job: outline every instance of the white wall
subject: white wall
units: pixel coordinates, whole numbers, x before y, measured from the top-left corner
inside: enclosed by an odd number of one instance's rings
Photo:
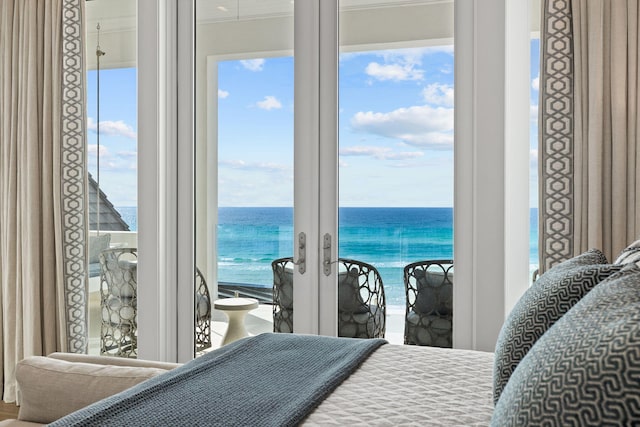
[[[529,6],[527,2],[510,0],[483,0],[456,2],[455,121],[455,164],[454,257],[456,264],[456,279],[454,289],[454,347],[493,351],[498,334],[506,316],[516,300],[528,287],[529,219],[528,179],[529,159],[528,113],[529,109]]]

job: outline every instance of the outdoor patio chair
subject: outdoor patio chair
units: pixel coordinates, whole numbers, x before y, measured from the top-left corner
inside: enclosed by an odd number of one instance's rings
[[[338,336],[343,337],[366,338],[373,338],[384,337],[386,324],[386,304],[383,283],[381,277],[376,268],[369,264],[359,261],[340,258],[338,264]],[[273,310],[274,332],[293,332],[293,261],[291,257],[278,259],[272,262],[272,267],[274,276],[273,289]]]
[[[133,358],[137,357],[137,248],[116,248],[102,251],[99,256],[101,268],[100,279],[101,313],[101,355]]]
[[[195,297],[195,309],[196,317],[195,330],[196,352],[199,352],[211,347],[211,310],[212,310],[210,294],[206,281],[200,270],[196,266],[195,281],[196,290]]]
[[[453,299],[452,295],[453,275],[453,260],[427,260],[408,264],[404,269],[404,280],[406,295],[406,307],[404,343],[408,344],[452,348],[452,329]]]
[[[272,263],[273,277],[273,332],[293,333],[293,257],[275,259]]]

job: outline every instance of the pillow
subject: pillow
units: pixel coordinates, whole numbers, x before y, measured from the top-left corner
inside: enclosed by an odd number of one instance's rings
[[[366,313],[369,311],[360,294],[358,278],[358,272],[355,268],[348,272],[342,272],[338,274],[338,306],[340,311],[344,311],[356,313]],[[288,310],[293,310],[293,270],[277,265],[275,268],[274,283],[278,290],[279,305]]]
[[[452,270],[448,271],[445,278],[445,271],[427,271],[416,269],[415,274],[417,285],[417,294],[414,307],[416,312],[420,314],[436,314],[444,316],[452,315],[453,309],[452,286],[453,274]]]
[[[640,260],[640,240],[637,240],[630,245],[622,251],[613,264],[624,265],[634,263],[638,263]]]
[[[87,364],[116,366],[135,367],[149,367],[170,370],[183,365],[178,363],[156,361],[152,360],[126,358],[113,356],[92,355],[77,353],[55,352],[47,355],[47,359],[55,359],[70,362],[78,362]]]
[[[207,295],[201,294],[196,295],[196,317],[198,320],[205,319],[208,313],[210,316],[211,304]]]
[[[364,301],[360,292],[359,273],[357,268],[353,267],[348,272],[342,272],[338,274],[338,311],[357,314],[369,313],[369,308]]]
[[[16,377],[21,396],[18,420],[42,423],[50,423],[68,414],[104,398],[110,396],[133,386],[145,380],[166,372],[166,369],[99,365],[84,363],[74,363],[61,360],[38,356],[34,356],[20,361],[16,367]]]
[[[540,337],[560,318],[598,283],[623,267],[606,264],[606,257],[598,249],[591,249],[585,253],[556,265],[543,274],[524,294],[516,304],[504,323],[497,339],[494,362],[493,385],[494,404],[497,402],[512,373],[521,360]]]
[[[274,286],[276,287],[278,294],[278,304],[284,309],[289,310],[293,310],[293,270],[290,268],[285,268],[280,265],[276,265],[274,272]]]
[[[109,248],[110,244],[111,234],[103,234],[98,236],[90,236],[89,241],[89,255],[88,260],[89,264],[95,263],[99,263],[99,254],[104,250]]]
[[[633,264],[599,284],[552,326],[531,349],[514,372],[503,392],[493,414],[492,426],[558,425],[565,426],[640,425],[640,419],[640,269]]]

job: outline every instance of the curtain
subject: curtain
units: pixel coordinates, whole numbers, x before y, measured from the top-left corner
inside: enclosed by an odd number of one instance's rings
[[[13,402],[16,398],[15,365],[22,358],[33,355],[44,355],[54,351],[87,352],[87,339],[85,238],[87,234],[86,205],[84,82],[84,53],[83,38],[84,0],[0,0],[0,313],[1,360],[4,401]]]
[[[539,158],[540,162],[540,261],[543,269],[593,247],[601,249],[610,260],[640,235],[640,152],[638,148],[639,102],[638,80],[640,76],[638,65],[639,12],[637,0],[574,0],[570,1],[544,0],[543,5],[543,19],[541,31],[540,118]]]

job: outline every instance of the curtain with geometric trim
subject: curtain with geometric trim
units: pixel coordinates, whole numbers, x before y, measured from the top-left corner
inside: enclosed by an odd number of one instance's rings
[[[610,260],[640,235],[640,154],[638,134],[640,122],[639,63],[639,12],[637,0],[544,0],[542,4],[539,130],[540,222],[540,264],[542,270],[593,247],[601,249]]]
[[[573,231],[574,215],[573,133],[574,117],[573,111],[574,93],[573,70],[573,37],[571,25],[571,10],[569,1],[543,0],[540,42],[539,115],[539,139],[538,156],[539,178],[539,235],[540,273],[557,263],[572,257],[574,253]]]
[[[0,0],[0,311],[1,363],[4,401],[12,402],[16,399],[15,365],[22,358],[33,355],[43,355],[56,351],[87,352],[87,275],[85,265],[87,226],[87,195],[85,145],[84,0]]]

